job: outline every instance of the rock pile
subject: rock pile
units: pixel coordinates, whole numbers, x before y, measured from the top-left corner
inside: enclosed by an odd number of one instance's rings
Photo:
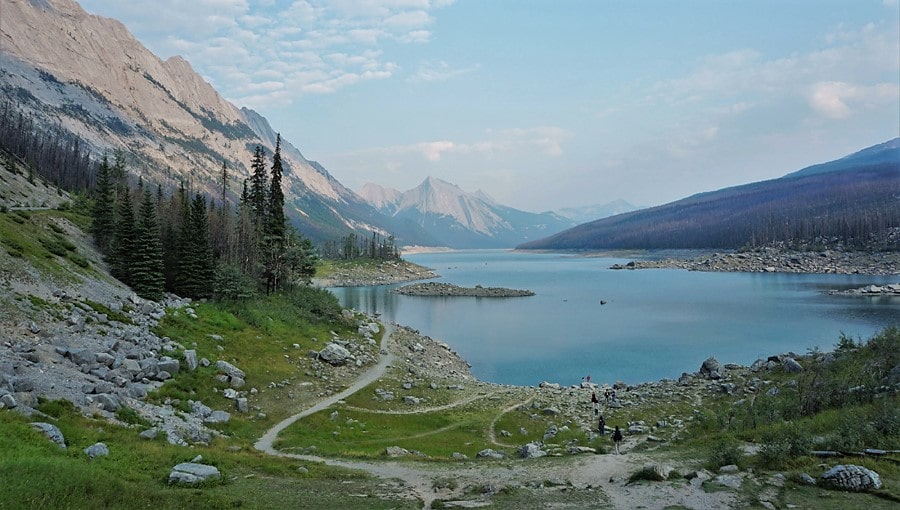
[[[882,483],[879,475],[875,472],[861,466],[853,465],[837,465],[824,473],[821,478],[823,484],[840,490],[857,491],[877,490],[881,487]]]

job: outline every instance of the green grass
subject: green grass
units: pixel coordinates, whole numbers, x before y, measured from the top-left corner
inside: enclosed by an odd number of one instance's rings
[[[187,449],[170,445],[162,440],[142,440],[137,437],[138,430],[120,427],[81,416],[73,410],[71,405],[46,402],[40,405],[41,410],[57,417],[54,421],[66,437],[68,448],[63,450],[32,428],[25,417],[9,412],[0,412],[0,480],[0,508],[58,508],[81,509],[110,508],[200,508],[209,509],[242,508],[315,508],[322,507],[355,509],[374,508],[417,508],[414,504],[380,492],[376,483],[361,473],[262,455],[251,451],[229,452],[223,444]],[[170,486],[167,482],[168,473],[175,464],[188,461],[198,454],[202,455],[205,463],[217,466],[223,474],[223,480],[196,488]],[[97,442],[103,442],[110,448],[110,456],[89,460],[81,450]]]
[[[0,245],[10,256],[27,260],[40,272],[68,281],[79,281],[82,275],[98,275],[91,268],[88,260],[69,239],[57,231],[61,229],[53,223],[53,218],[61,217],[80,224],[87,220],[76,213],[56,211],[16,211],[0,214]],[[66,260],[71,263],[59,264],[59,260]]]

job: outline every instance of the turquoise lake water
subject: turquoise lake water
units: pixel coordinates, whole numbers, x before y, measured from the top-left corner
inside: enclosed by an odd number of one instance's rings
[[[504,384],[535,385],[544,380],[573,385],[589,374],[596,383],[622,381],[633,383],[677,377],[683,372],[696,372],[704,359],[713,355],[722,363],[750,364],[757,358],[790,351],[805,353],[812,348],[831,349],[842,333],[865,340],[888,325],[900,325],[900,297],[828,296],[821,291],[900,282],[900,276],[826,275],[771,273],[709,273],[667,269],[609,270],[610,265],[627,263],[631,258],[590,258],[565,254],[527,253],[494,250],[407,255],[404,259],[435,269],[441,281],[464,286],[496,286],[534,290],[536,296],[519,298],[418,297],[390,294],[391,286],[332,288],[342,304],[417,329],[423,334],[445,342],[466,359],[479,379]]]

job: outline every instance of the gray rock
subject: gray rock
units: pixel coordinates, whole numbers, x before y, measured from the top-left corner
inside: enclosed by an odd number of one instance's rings
[[[89,365],[95,362],[96,358],[96,353],[87,349],[70,349],[68,352],[70,358],[75,364],[80,365]]]
[[[550,425],[545,432],[542,439],[546,440],[554,438],[558,435],[559,431],[558,427],[555,425]]]
[[[806,473],[802,473],[800,476],[801,483],[805,485],[811,486],[815,486],[817,483],[815,479],[813,477]]]
[[[421,399],[417,397],[411,396],[404,396],[403,398],[403,402],[407,404],[414,405],[419,405],[421,401]]]
[[[541,444],[536,442],[531,442],[520,447],[517,451],[518,456],[525,459],[536,458],[542,457],[547,455],[547,453],[541,449]]]
[[[140,433],[139,436],[142,439],[149,440],[155,440],[158,434],[158,429],[154,428],[150,428]]]
[[[821,478],[823,484],[840,490],[857,491],[864,491],[881,489],[882,483],[879,475],[873,471],[858,465],[837,465],[824,473]]]
[[[244,379],[246,376],[244,372],[230,363],[222,360],[216,361],[216,366],[217,370],[225,374],[230,377],[238,377]]]
[[[230,384],[231,389],[239,389],[244,387],[246,383],[244,379],[240,377],[231,377],[229,381],[229,386]]]
[[[740,470],[738,466],[733,464],[729,465],[727,465],[719,467],[719,473],[724,474],[731,474],[738,473]]]
[[[180,368],[180,363],[178,360],[166,357],[165,357],[157,363],[157,367],[159,371],[165,371],[171,374],[175,374],[179,372]]]
[[[121,403],[118,397],[112,394],[106,393],[95,395],[94,399],[102,408],[103,410],[114,413],[114,412],[118,411],[121,406]]]
[[[33,422],[31,425],[42,432],[47,438],[56,443],[63,449],[66,449],[65,439],[59,428],[55,425],[43,422]]]
[[[197,369],[199,365],[199,363],[196,350],[185,350],[184,353],[185,363],[189,371],[193,371]]]
[[[104,352],[96,353],[96,362],[109,367],[114,363],[115,357],[108,353]]]
[[[721,366],[715,357],[710,357],[705,360],[702,364],[700,370],[701,375],[711,379],[716,379],[720,377],[712,377],[714,373],[717,376],[718,376],[721,370]]]
[[[340,366],[347,363],[351,357],[351,353],[345,348],[335,343],[329,343],[318,353],[318,357],[324,361],[334,366]]]
[[[137,374],[137,373],[141,372],[141,367],[138,361],[130,358],[125,358],[122,363],[122,369],[133,374]]]
[[[3,394],[0,398],[0,404],[3,404],[0,407],[3,407],[11,409],[18,407],[18,403],[12,394]]]
[[[171,378],[172,378],[172,374],[169,372],[164,370],[160,370],[154,375],[154,379],[160,381],[165,381]]]
[[[647,433],[647,428],[646,426],[638,425],[630,425],[627,430],[628,434],[643,434]]]
[[[560,410],[557,408],[552,406],[544,409],[542,411],[543,414],[549,416],[555,416],[560,414]]]
[[[204,422],[213,424],[216,423],[226,423],[230,420],[231,414],[225,411],[217,410],[212,412],[209,416],[204,419]]]
[[[247,398],[238,398],[234,401],[236,402],[236,407],[237,411],[241,413],[245,413],[249,412],[249,406]]]
[[[739,489],[741,486],[742,480],[740,476],[732,474],[723,474],[718,476],[714,480],[714,482],[733,489]]]
[[[169,483],[175,483],[192,485],[210,480],[215,480],[221,478],[221,474],[216,467],[197,463],[187,462],[189,463],[181,463],[173,467],[168,478]]]
[[[454,452],[451,454],[451,458],[457,460],[467,460],[468,456],[459,452]]]
[[[785,371],[789,373],[798,373],[803,370],[803,366],[799,362],[792,358],[787,358],[782,361],[782,365]]]
[[[30,392],[34,390],[34,383],[31,379],[25,378],[17,378],[13,383],[13,391],[18,393],[21,392]]]
[[[506,455],[502,452],[498,452],[489,448],[479,451],[476,455],[477,458],[485,458],[504,459]]]
[[[188,401],[191,408],[191,413],[201,418],[206,418],[212,414],[212,409],[199,401]]]
[[[101,456],[108,456],[110,452],[107,446],[103,442],[99,442],[83,450],[86,455],[91,459]]]
[[[409,455],[410,453],[409,451],[401,447],[397,446],[390,446],[385,449],[384,456],[395,458]]]

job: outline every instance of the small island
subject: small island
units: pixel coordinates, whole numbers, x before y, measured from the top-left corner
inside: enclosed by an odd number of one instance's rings
[[[536,295],[533,291],[527,290],[521,290],[498,287],[484,287],[480,285],[469,288],[447,283],[427,282],[425,283],[418,283],[405,286],[392,290],[393,293],[416,296],[489,297],[523,297]]]

